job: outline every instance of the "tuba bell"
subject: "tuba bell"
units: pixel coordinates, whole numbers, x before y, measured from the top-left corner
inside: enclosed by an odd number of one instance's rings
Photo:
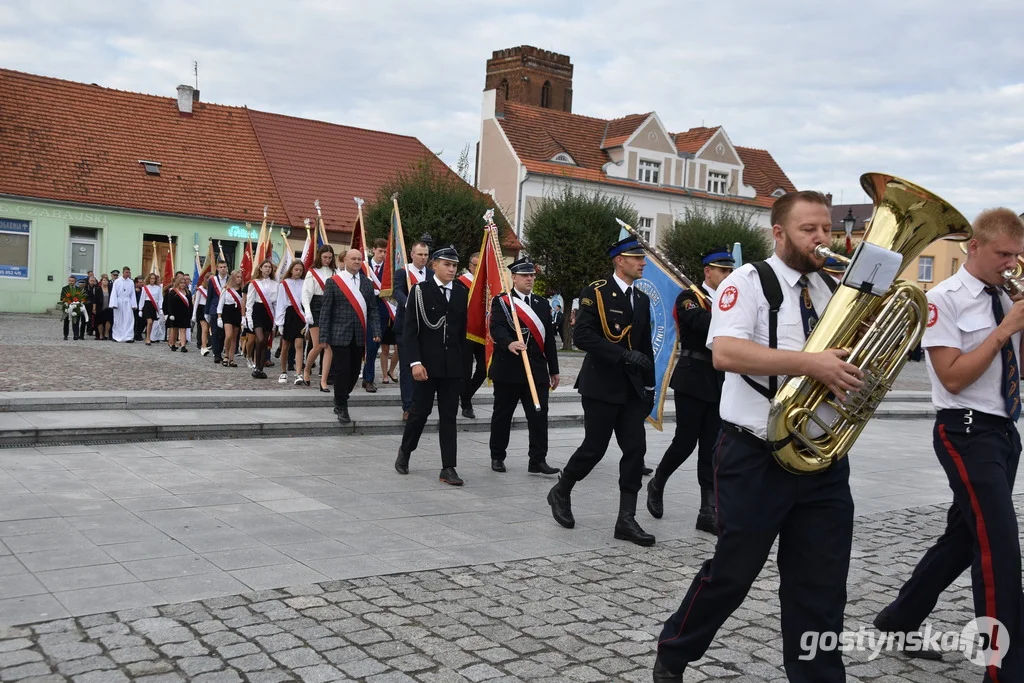
[[[927,320],[927,300],[920,287],[897,279],[882,297],[840,284],[803,347],[804,352],[819,352],[831,349],[848,349],[847,362],[858,367],[864,375],[862,388],[846,394],[840,402],[826,385],[805,376],[789,377],[779,388],[770,408],[767,439],[774,444],[774,457],[785,470],[799,474],[810,474],[822,471],[845,456],[888,391],[924,333]],[[910,182],[887,174],[869,173],[860,177],[861,185],[874,202],[874,213],[862,240],[902,255],[901,273],[928,245],[939,239],[969,240],[974,232],[963,215],[940,197]],[[818,247],[817,256],[832,255],[825,247]]]

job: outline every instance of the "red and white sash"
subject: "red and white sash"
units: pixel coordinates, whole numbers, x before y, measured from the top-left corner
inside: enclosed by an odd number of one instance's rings
[[[374,263],[371,258],[366,262],[365,273],[373,286],[375,293],[379,293],[382,287],[380,279],[378,278],[374,269]]]
[[[546,356],[545,350],[546,334],[546,328],[536,312],[520,298],[516,297],[511,299],[515,306],[519,321],[523,324],[538,342],[542,354]],[[509,298],[508,294],[502,294],[502,301],[507,305]],[[508,323],[512,324],[511,318]]]
[[[291,291],[290,282],[296,282],[301,287],[301,281],[299,280],[290,279],[282,282],[281,285],[285,292],[295,313],[302,317],[302,308],[298,303],[294,293]]]
[[[155,311],[159,314],[160,312],[160,308],[149,289],[151,285],[147,285],[143,287],[143,291],[151,304],[153,305]]]
[[[196,290],[198,294],[202,297],[204,301],[207,297],[207,292],[206,288],[201,285],[199,285]]]
[[[410,293],[413,285],[422,282],[422,281],[414,268],[411,263],[406,265],[408,281],[407,283]]]
[[[458,279],[467,289],[471,289],[473,280],[473,275],[467,272],[458,277]]]
[[[394,322],[396,318],[397,312],[397,306],[390,301],[385,301],[389,315],[391,321]]]
[[[268,315],[272,317],[274,312],[262,290],[255,279],[250,284],[252,285],[262,302],[266,310]]]
[[[239,309],[241,310],[242,306],[242,302],[240,297],[236,291],[231,287],[226,288],[227,293],[231,295]]]
[[[184,304],[185,304],[187,308],[190,304],[187,298],[180,290],[175,289],[171,291],[173,291]]]
[[[325,282],[320,276],[316,269],[310,269],[310,273],[322,290],[323,290],[325,286]]]
[[[363,296],[359,290],[352,287],[352,284],[348,278],[343,278],[337,274],[331,277],[345,296],[354,310],[362,326],[364,338],[366,334],[366,302]],[[346,275],[349,275],[346,270]]]
[[[222,295],[223,291],[222,285],[219,282],[219,276],[215,275],[210,279],[214,288],[218,298]]]

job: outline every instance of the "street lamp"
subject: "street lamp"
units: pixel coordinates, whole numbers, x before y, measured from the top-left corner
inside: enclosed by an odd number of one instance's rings
[[[846,237],[846,250],[848,254],[852,252],[852,234],[856,223],[856,219],[852,213],[852,208],[850,208],[847,215],[843,220],[843,224]]]

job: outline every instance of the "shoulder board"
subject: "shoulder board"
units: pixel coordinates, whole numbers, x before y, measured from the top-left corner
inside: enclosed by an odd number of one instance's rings
[[[602,279],[593,282],[589,285],[592,287],[596,287],[594,288],[600,287],[606,285],[608,281],[606,279]]]

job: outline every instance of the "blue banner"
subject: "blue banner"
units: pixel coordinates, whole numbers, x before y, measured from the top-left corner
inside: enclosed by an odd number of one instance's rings
[[[0,232],[8,235],[6,241],[10,242],[9,246],[13,251],[24,245],[25,264],[0,264],[0,277],[27,279],[29,275],[28,259],[29,251],[30,222],[25,220],[0,218]]]
[[[645,277],[634,282],[635,286],[649,296],[651,303],[651,330],[655,369],[655,399],[654,406],[648,419],[657,430],[662,431],[664,402],[678,357],[678,330],[675,318],[675,302],[683,288],[670,273],[664,270],[655,258],[647,258],[644,272]]]

